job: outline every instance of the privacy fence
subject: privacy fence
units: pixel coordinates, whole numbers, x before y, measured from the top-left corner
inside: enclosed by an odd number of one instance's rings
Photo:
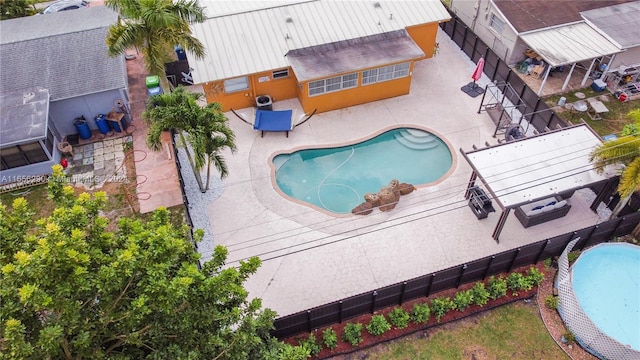
[[[568,243],[576,238],[580,238],[574,249],[581,249],[595,245],[616,237],[629,234],[640,221],[640,213],[636,212],[632,214],[577,231],[557,236],[469,262],[354,296],[279,318],[275,320],[273,335],[279,338],[284,338],[301,333],[310,332],[315,329],[337,323],[393,305],[400,305],[408,301],[429,296],[440,291],[456,288],[463,284],[470,283],[523,266],[535,264],[539,261],[561,255]]]
[[[455,14],[450,12],[452,19],[451,21],[439,24],[441,27],[470,59],[476,63],[483,56],[485,60],[484,72],[493,82],[510,84],[514,91],[504,93],[514,106],[519,108],[528,122],[539,132],[544,132],[546,128],[553,129],[559,127],[566,127],[567,123],[556,114],[518,75],[515,70],[511,68],[465,24]]]

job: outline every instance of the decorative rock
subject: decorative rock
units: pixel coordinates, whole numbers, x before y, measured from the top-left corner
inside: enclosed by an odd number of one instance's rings
[[[372,204],[373,207],[375,207],[379,206],[380,200],[379,195],[377,194],[370,193],[366,193],[364,196],[365,201]]]
[[[398,198],[391,190],[387,188],[382,188],[378,194],[380,198],[380,204],[379,209],[382,211],[388,211],[394,209],[397,204],[398,200]]]
[[[401,195],[406,195],[414,191],[415,190],[417,190],[413,185],[405,183],[400,183],[398,186],[398,190],[399,190]]]
[[[576,92],[574,95],[577,97],[575,98],[581,99],[585,99],[586,95],[584,93],[580,92]]]
[[[356,215],[366,215],[370,214],[373,210],[373,206],[371,202],[364,202],[355,207],[351,212]]]

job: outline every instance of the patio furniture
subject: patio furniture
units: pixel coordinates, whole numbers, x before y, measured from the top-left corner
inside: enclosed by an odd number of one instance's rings
[[[297,123],[294,123],[293,116],[293,110],[256,110],[255,115],[255,119],[253,123],[250,122],[245,119],[233,109],[231,110],[239,119],[248,124],[253,126],[254,130],[258,130],[261,131],[261,137],[264,137],[264,132],[286,132],[286,137],[288,137],[289,131],[309,120],[317,111],[317,108],[303,120]]]
[[[598,100],[593,99],[588,101],[589,107],[589,111],[588,109],[587,113],[592,120],[601,120],[602,118],[601,114],[605,113],[609,111],[607,107],[600,101]]]
[[[515,215],[523,226],[525,228],[541,224],[545,222],[564,217],[569,211],[571,207],[567,200],[563,200],[561,196],[553,196],[515,208]]]
[[[469,188],[469,200],[468,205],[479,220],[482,219],[487,218],[489,212],[495,212],[495,209],[493,208],[491,200],[485,192],[480,188],[476,186]]]

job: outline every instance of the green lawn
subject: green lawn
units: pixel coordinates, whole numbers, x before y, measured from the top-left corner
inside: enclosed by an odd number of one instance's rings
[[[369,350],[367,359],[387,360],[396,359],[444,359],[449,360],[462,359],[506,359],[515,360],[546,359],[553,360],[569,358],[557,345],[547,331],[539,315],[537,305],[533,302],[526,304],[521,302],[503,306],[485,313],[479,317],[449,325],[433,330],[428,330],[427,336],[423,337],[414,336]]]

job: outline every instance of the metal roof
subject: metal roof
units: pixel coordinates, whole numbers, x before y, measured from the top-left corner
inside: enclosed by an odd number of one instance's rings
[[[405,30],[394,31],[394,32],[355,39],[290,51],[287,56],[298,81],[305,81],[327,77],[336,74],[351,72],[356,70],[420,58],[424,56],[424,52],[418,47]]]
[[[576,23],[533,32],[520,35],[521,39],[540,55],[541,55],[546,62],[552,66],[557,66],[570,64],[603,56],[622,52],[617,46],[584,22]]]
[[[585,187],[591,184],[604,180],[613,175],[607,173],[599,174],[589,160],[589,153],[603,142],[585,123],[575,126],[495,146],[466,153],[465,157],[484,184],[504,208],[510,208],[556,194]]]
[[[0,146],[6,147],[39,140],[46,137],[49,105],[49,93],[47,89],[38,87],[20,91],[16,91],[0,94],[0,106],[2,110],[0,113]]]
[[[600,30],[622,49],[626,49],[638,46],[640,46],[640,0],[634,2],[618,5],[582,12],[581,15],[590,23]]]
[[[379,34],[403,29],[416,25],[450,20],[450,16],[439,0],[405,1],[341,1],[317,0],[305,2],[267,2],[257,10],[251,10],[251,5],[258,6],[255,2],[220,5],[216,12],[223,15],[210,17],[203,23],[192,25],[193,35],[201,41],[208,50],[204,59],[198,60],[190,53],[189,60],[195,84],[222,79],[231,78],[290,66],[284,54],[292,50]],[[207,10],[207,14],[217,13],[211,10],[215,1]]]
[[[39,86],[49,89],[51,101],[97,93],[114,89],[127,88],[125,60],[123,56],[113,57],[108,55],[105,39],[107,35],[108,27],[117,21],[117,14],[104,6],[99,6],[15,19],[0,21],[0,52],[2,67],[0,74],[0,89],[2,93]]]

